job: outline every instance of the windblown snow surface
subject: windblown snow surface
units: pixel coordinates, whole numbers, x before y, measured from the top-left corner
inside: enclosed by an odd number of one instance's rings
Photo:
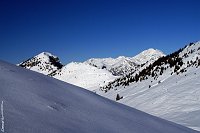
[[[198,133],[196,131],[168,121],[153,116],[121,104],[120,104],[99,96],[89,91],[66,83],[41,74],[0,61],[0,100],[4,102],[4,108],[3,112],[5,125],[4,129],[6,133],[123,133],[194,133]]]

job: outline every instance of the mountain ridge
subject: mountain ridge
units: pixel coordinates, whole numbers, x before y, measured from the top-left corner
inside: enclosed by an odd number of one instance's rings
[[[96,58],[92,58],[84,62],[74,62],[74,66],[69,67],[71,63],[65,65],[61,64],[58,57],[51,54],[52,53],[44,52],[31,58],[26,61],[19,64],[19,66],[38,72],[48,75],[66,82],[68,82],[81,87],[85,88],[89,90],[93,90],[97,88],[99,88],[121,76],[131,71],[135,71],[143,66],[148,59],[150,63],[151,62],[162,56],[164,56],[164,54],[158,50],[155,50],[151,48],[135,56],[138,56],[136,57],[130,57],[120,56],[116,58],[104,58],[100,59]],[[59,67],[55,66],[51,61],[49,57],[53,58],[58,65]],[[142,62],[140,64],[134,63],[139,61],[140,56],[141,58],[143,57],[140,62]],[[93,60],[97,61],[97,64],[93,64],[95,63],[90,61]],[[83,67],[87,72],[88,73],[84,72]],[[92,79],[88,77],[90,77],[95,77]],[[77,68],[76,69],[75,71],[73,67]],[[84,77],[84,79],[82,75],[86,75]],[[96,65],[99,63],[101,65]],[[82,81],[80,80],[84,80],[84,82]],[[150,53],[150,55],[147,54]],[[52,64],[53,66],[50,65]]]
[[[158,50],[151,48],[150,49],[144,50],[144,51],[140,53],[135,56],[131,57],[120,56],[116,58],[92,58],[86,61],[85,62],[98,68],[101,69],[103,68],[108,70],[109,71],[114,75],[117,76],[121,76],[130,72],[136,69],[143,64],[147,63],[148,61],[150,62],[154,61],[159,58],[163,56],[165,56],[165,54],[159,50]]]

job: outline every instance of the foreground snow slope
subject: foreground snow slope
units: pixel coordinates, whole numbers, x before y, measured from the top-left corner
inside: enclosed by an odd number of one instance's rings
[[[5,132],[10,133],[122,133],[120,132],[127,133],[195,133],[198,132],[190,129],[162,119],[152,116],[134,109],[114,102],[99,96],[93,93],[75,86],[66,83],[32,71],[28,70],[0,61],[0,100],[4,102],[4,110]]]

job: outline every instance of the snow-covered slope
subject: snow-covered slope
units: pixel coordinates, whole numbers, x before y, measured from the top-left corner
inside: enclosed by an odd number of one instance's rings
[[[66,83],[32,71],[28,70],[0,61],[0,101],[3,101],[1,116],[5,118],[1,120],[1,125],[4,121],[4,131],[7,133],[122,133],[120,132],[127,133],[198,133],[195,131],[190,129],[162,119],[155,117],[121,104],[119,104],[99,96],[93,93],[75,86]]]
[[[172,121],[195,129],[200,130],[200,83],[199,79],[200,75],[200,42],[196,43],[192,43],[184,48],[179,50],[156,61],[152,64],[135,75],[128,75],[122,78],[120,78],[103,88],[104,92],[97,90],[97,94],[98,93],[103,96],[111,99],[116,100],[117,93],[122,98],[118,101],[122,103],[149,113]]]
[[[29,69],[43,74],[47,75],[61,68],[62,68],[63,65],[60,62],[58,57],[53,55],[50,53],[47,52],[43,52],[39,54],[19,64],[18,65],[27,69]]]
[[[83,63],[81,63],[73,62],[68,64],[61,69],[50,75],[53,76],[53,77],[66,82],[85,88],[92,91],[93,90],[97,88],[99,88],[105,85],[109,82],[113,81],[114,79],[118,78],[117,76],[113,76],[111,73],[106,70],[102,69],[99,69],[93,66]]]
[[[109,71],[114,75],[121,76],[135,70],[142,65],[148,62],[152,62],[163,56],[165,56],[161,51],[157,50],[155,50],[151,48],[151,49],[146,50],[135,56],[134,57],[130,57],[120,56],[117,58],[93,58],[86,61],[85,63],[92,65],[100,69],[105,69]]]

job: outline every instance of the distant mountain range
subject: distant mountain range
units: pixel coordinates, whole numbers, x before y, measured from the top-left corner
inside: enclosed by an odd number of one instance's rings
[[[27,69],[29,69],[43,74],[48,75],[66,82],[85,88],[89,90],[93,90],[102,87],[108,83],[109,82],[113,81],[117,78],[121,76],[125,75],[133,71],[135,72],[143,67],[148,64],[151,63],[164,55],[161,51],[152,49],[148,49],[139,54],[134,57],[129,57],[121,56],[117,58],[93,58],[81,63],[82,62],[73,62],[66,65],[61,64],[61,63],[58,57],[47,52],[43,52],[19,64],[18,65]]]
[[[163,54],[163,52],[151,48],[151,49],[146,50],[137,55],[133,57],[130,57],[120,56],[117,58],[93,58],[86,61],[85,63],[89,64],[96,67],[100,69],[105,69],[112,73],[113,75],[118,76],[126,75],[126,74],[136,70],[142,66],[143,65],[148,63],[149,62],[153,62],[159,58],[163,56],[165,56],[165,54]]]
[[[62,65],[57,57],[47,53],[40,54],[26,61],[19,64],[21,66],[70,83],[93,91],[102,96],[149,113],[157,116],[180,124],[197,130],[200,130],[200,89],[200,83],[199,79],[200,75],[200,42],[194,42],[196,43],[191,43],[168,55],[164,55],[160,50],[148,49],[133,57],[127,57],[121,56],[117,58],[93,58],[81,63],[73,62],[66,65]],[[54,57],[53,64],[50,58]]]

